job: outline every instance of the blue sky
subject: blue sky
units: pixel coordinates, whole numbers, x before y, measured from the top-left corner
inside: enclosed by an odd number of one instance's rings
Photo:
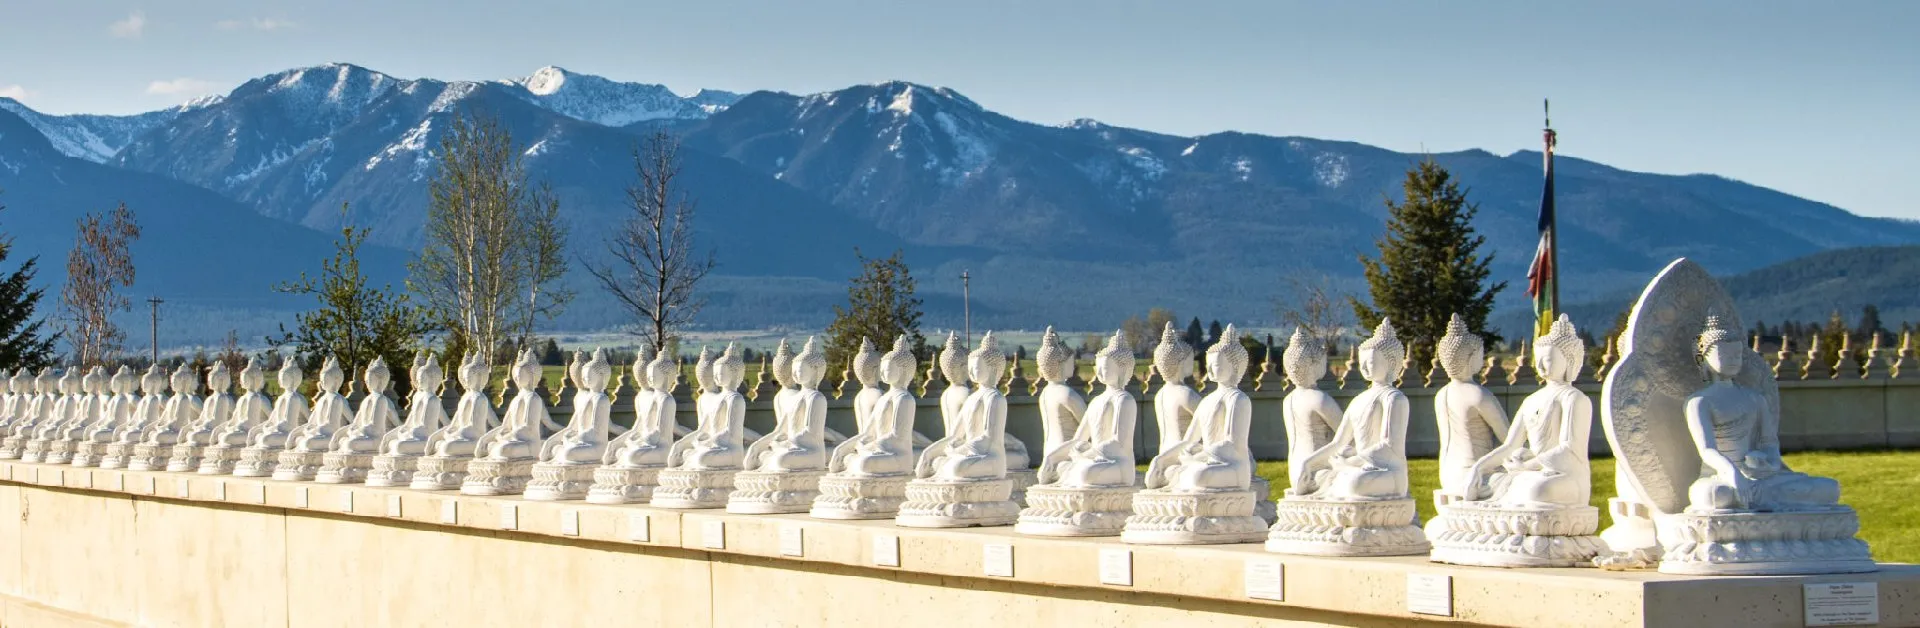
[[[1562,152],[1640,171],[1718,173],[1874,215],[1920,218],[1920,207],[1906,186],[1920,166],[1920,2],[1392,2],[1014,2],[883,2],[862,0],[646,2],[164,2],[4,0],[0,8],[0,93],[49,112],[132,113],[228,90],[248,78],[293,67],[345,60],[406,78],[487,79],[523,76],[546,64],[689,92],[698,88],[814,92],[894,78],[955,88],[988,107],[1021,119],[1053,124],[1080,117],[1183,135],[1230,130],[1357,141],[1403,151],[1483,148],[1501,153],[1538,147],[1541,97],[1552,97]]]

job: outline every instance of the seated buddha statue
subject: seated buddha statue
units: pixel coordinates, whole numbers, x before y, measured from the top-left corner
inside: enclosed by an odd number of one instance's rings
[[[523,460],[537,458],[542,445],[541,430],[554,425],[544,398],[536,389],[541,373],[541,368],[531,349],[521,352],[512,369],[512,378],[517,390],[498,426],[480,438],[475,456],[491,460]]]
[[[1404,452],[1409,416],[1409,404],[1406,396],[1393,385],[1404,367],[1405,347],[1398,339],[1390,321],[1383,319],[1372,336],[1360,345],[1357,351],[1360,373],[1370,385],[1350,402],[1331,441],[1307,459],[1303,472],[1312,475],[1317,498],[1335,500],[1407,499],[1409,492],[1406,457]]]
[[[990,332],[982,338],[981,345],[968,356],[966,372],[975,385],[961,406],[951,426],[952,432],[927,447],[916,467],[916,477],[943,482],[961,482],[1003,479],[1008,469],[1005,441],[1006,401],[997,384],[1005,370],[1006,356],[1000,352],[997,339]]]
[[[1133,373],[1134,357],[1124,331],[1116,331],[1095,358],[1095,378],[1105,387],[1085,408],[1074,433],[1059,447],[1052,449],[1038,471],[1041,484],[1072,488],[1093,487],[1132,487],[1137,474],[1133,451],[1133,437],[1138,411],[1137,402],[1125,388]]]
[[[788,406],[783,423],[757,441],[747,454],[746,469],[765,472],[816,471],[826,468],[828,452],[825,442],[828,398],[817,388],[825,374],[827,363],[824,352],[815,338],[809,338],[802,351],[790,359],[791,382],[796,385],[785,400]]]
[[[1042,453],[1043,465],[1036,478],[1039,483],[1045,484],[1053,482],[1056,475],[1050,474],[1046,468],[1048,464],[1057,465],[1066,459],[1061,452],[1075,436],[1087,410],[1087,403],[1082,394],[1067,383],[1075,370],[1074,352],[1063,344],[1051,326],[1044,333],[1035,360],[1039,376],[1047,383],[1036,398],[1043,432]]]
[[[379,453],[385,455],[416,456],[425,455],[428,438],[449,420],[437,392],[446,377],[432,352],[421,351],[416,354],[411,372],[411,387],[406,416],[401,422],[381,437]]]
[[[1535,369],[1545,384],[1522,402],[1504,442],[1476,461],[1468,473],[1470,499],[1490,501],[1505,506],[1587,506],[1591,493],[1591,474],[1587,454],[1593,412],[1590,397],[1572,385],[1584,364],[1586,350],[1569,317],[1563,315],[1552,324],[1549,333],[1534,340]]]
[[[397,404],[385,394],[391,380],[390,369],[381,357],[376,356],[364,371],[363,379],[368,391],[354,414],[352,421],[336,432],[330,446],[331,451],[346,454],[377,454],[381,442],[399,419]]]
[[[1436,347],[1441,366],[1450,381],[1436,392],[1434,404],[1439,440],[1440,494],[1459,499],[1479,499],[1484,485],[1476,484],[1483,477],[1474,467],[1498,447],[1509,430],[1508,417],[1497,396],[1473,380],[1484,361],[1484,342],[1480,336],[1473,334],[1459,315],[1454,314],[1448,324],[1447,331]],[[1540,370],[1543,381],[1547,371]]]
[[[349,401],[339,392],[346,380],[346,375],[335,358],[327,357],[318,376],[319,390],[304,425],[289,439],[288,449],[297,452],[325,452],[332,442],[335,432],[352,420],[353,412]]]
[[[1340,425],[1342,412],[1336,400],[1328,393],[1319,389],[1318,383],[1328,369],[1328,353],[1321,340],[1296,327],[1283,356],[1283,366],[1286,376],[1295,388],[1282,399],[1282,412],[1287,436],[1290,486],[1285,491],[1287,495],[1309,495],[1318,491],[1315,474],[1309,472],[1313,467],[1309,462],[1315,454],[1331,442]]]
[[[1180,441],[1165,449],[1150,462],[1145,484],[1146,488],[1182,492],[1201,492],[1223,490],[1247,490],[1251,485],[1253,463],[1248,444],[1252,411],[1250,398],[1237,388],[1250,360],[1247,350],[1238,342],[1224,341],[1215,343],[1206,352],[1207,377],[1219,386],[1199,401],[1192,415],[1192,423]],[[1221,338],[1238,338],[1235,328],[1231,323],[1223,332]]]
[[[879,393],[868,414],[867,425],[857,437],[848,441],[854,445],[842,463],[844,473],[857,476],[883,476],[907,474],[914,471],[913,442],[913,427],[917,402],[910,389],[918,365],[905,336],[899,336],[890,351],[878,357],[878,379],[886,385],[886,390]]]
[[[427,455],[448,458],[474,457],[479,452],[477,445],[481,437],[492,429],[497,419],[486,391],[491,368],[475,351],[465,357],[456,375],[464,391],[456,405],[454,414],[445,425],[430,436],[427,445]]]
[[[1688,513],[1715,513],[1745,511],[1778,512],[1832,507],[1839,502],[1839,486],[1836,480],[1794,472],[1783,463],[1778,440],[1779,410],[1766,394],[1739,385],[1734,378],[1740,373],[1749,351],[1735,332],[1722,327],[1718,316],[1710,315],[1696,345],[1697,356],[1708,378],[1708,384],[1687,398],[1684,407],[1685,419],[1701,458],[1700,476],[1690,485]]]
[[[711,387],[696,402],[699,417],[696,429],[685,438],[687,444],[681,456],[670,456],[670,464],[678,468],[693,470],[719,470],[740,468],[745,458],[745,413],[747,401],[738,389],[745,376],[744,362],[735,344],[731,343],[717,359],[711,359],[711,373],[706,384]]]
[[[580,387],[574,398],[574,411],[567,426],[547,439],[540,456],[541,461],[556,464],[598,464],[605,458],[611,430],[611,400],[605,390],[613,370],[603,349],[596,349],[591,358],[581,369]]]

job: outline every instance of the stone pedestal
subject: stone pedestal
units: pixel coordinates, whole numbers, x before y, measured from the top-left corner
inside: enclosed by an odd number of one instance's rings
[[[410,488],[424,490],[457,490],[461,488],[468,474],[472,458],[464,457],[425,456],[418,459],[417,469],[413,474],[409,484]]]
[[[206,447],[197,445],[182,443],[173,446],[173,451],[167,462],[164,470],[171,472],[183,472],[190,473],[196,471],[202,461]]]
[[[380,454],[372,457],[369,470],[364,481],[366,485],[377,487],[403,487],[411,484],[418,466],[419,456],[407,455]]]
[[[1133,486],[1105,488],[1066,488],[1041,485],[1032,487],[1027,492],[1027,506],[1020,514],[1015,531],[1024,534],[1046,536],[1113,536],[1121,534],[1133,512],[1133,498],[1140,488]]]
[[[1271,498],[1272,492],[1270,483],[1264,478],[1255,475],[1250,482],[1249,490],[1254,491],[1256,499],[1254,515],[1260,518],[1270,526],[1277,522],[1277,503]]]
[[[1655,517],[1664,549],[1658,568],[1661,573],[1692,575],[1784,575],[1858,573],[1878,570],[1866,543],[1854,537],[1860,527],[1857,515],[1851,507],[1839,506],[1826,509],[1797,512],[1775,513],[1678,514]]]
[[[29,463],[41,463],[45,461],[51,447],[52,442],[39,439],[28,439],[22,444],[20,460]]]
[[[1394,556],[1427,554],[1430,547],[1423,531],[1414,524],[1417,512],[1414,499],[1343,501],[1290,497],[1277,503],[1277,521],[1269,533],[1266,549],[1271,552],[1325,556]]]
[[[841,520],[884,519],[894,518],[905,501],[907,484],[913,479],[911,475],[900,474],[891,476],[867,477],[828,475],[821,478],[819,484],[820,496],[816,498],[809,511],[810,517]]]
[[[1033,469],[1009,469],[1005,478],[1012,483],[1012,492],[1009,499],[1013,501],[1023,509],[1027,504],[1026,499],[1026,493],[1029,488],[1038,484],[1037,471]]]
[[[210,475],[231,475],[236,474],[235,467],[240,459],[242,449],[223,445],[213,445],[207,447],[203,450],[196,473]]]
[[[775,514],[808,512],[819,495],[819,484],[826,470],[777,472],[742,471],[734,477],[735,488],[729,496],[726,508],[727,512],[739,514]]]
[[[313,481],[324,463],[326,452],[281,451],[278,456],[278,463],[271,475],[272,479],[280,481]]]
[[[362,483],[366,480],[375,455],[366,453],[351,453],[329,452],[323,455],[321,468],[317,471],[314,481],[321,483],[336,484]]]
[[[1483,502],[1449,500],[1437,505],[1437,517],[1426,526],[1425,535],[1432,544],[1431,561],[1455,564],[1496,567],[1562,567],[1589,566],[1597,554],[1606,551],[1606,547],[1596,534],[1599,518],[1598,509],[1591,506],[1575,506],[1528,508],[1504,507]]]
[[[906,498],[895,519],[897,525],[909,527],[942,528],[1010,525],[1018,519],[1020,506],[1012,500],[1013,482],[1007,479],[953,482],[918,480],[910,481],[905,488]]]
[[[90,441],[69,443],[64,450],[67,454],[67,462],[77,467],[96,467],[108,469],[124,468],[125,459],[130,453],[131,444],[123,445],[117,443],[101,443]]]
[[[659,472],[658,478],[660,483],[653,493],[650,504],[656,507],[675,509],[703,509],[724,507],[734,487],[735,476],[739,473],[739,469],[665,469]]]
[[[168,463],[173,455],[174,445],[161,445],[142,443],[133,447],[131,455],[126,462],[126,468],[133,471],[161,471],[168,470]]]
[[[1132,504],[1133,514],[1127,521],[1121,536],[1123,542],[1141,544],[1168,545],[1221,544],[1258,542],[1268,531],[1263,520],[1253,514],[1257,498],[1253,491],[1228,489],[1199,492],[1179,492],[1149,489],[1136,492]]]
[[[523,497],[528,500],[545,501],[578,500],[586,497],[592,487],[596,469],[601,465],[594,464],[569,464],[537,463],[532,466],[532,479],[526,486]]]
[[[241,450],[239,459],[233,469],[233,475],[240,477],[271,477],[279,463],[279,455],[282,451],[278,449],[259,448],[250,446]]]
[[[18,436],[9,436],[0,440],[0,460],[9,460],[20,459],[24,453],[25,445],[28,439]]]
[[[532,476],[533,459],[504,460],[503,459],[473,459],[467,468],[467,475],[458,488],[464,494],[486,496],[511,495],[523,493]]]
[[[659,475],[664,465],[644,467],[601,466],[592,473],[593,483],[585,497],[586,502],[600,504],[623,504],[646,503],[650,501],[659,482]]]
[[[49,442],[41,461],[48,464],[68,464],[73,461],[77,449],[80,444],[73,441],[58,440]],[[104,457],[104,449],[98,454]]]

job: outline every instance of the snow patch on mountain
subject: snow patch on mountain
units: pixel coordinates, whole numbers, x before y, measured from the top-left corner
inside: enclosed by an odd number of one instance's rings
[[[909,85],[896,94],[886,109],[894,112],[898,115],[911,115],[913,112],[913,86]]]
[[[517,90],[520,96],[542,107],[568,117],[602,125],[620,127],[651,120],[672,119],[702,119],[739,101],[740,95],[716,90],[702,90],[683,98],[662,85],[656,84],[620,82],[589,74],[579,74],[554,66],[546,66],[527,77],[500,83]]]
[[[1164,163],[1146,149],[1138,147],[1125,147],[1120,150],[1127,162],[1135,168],[1141,171],[1142,176],[1148,180],[1157,180],[1169,170]]]
[[[260,156],[253,167],[246,171],[227,176],[223,181],[224,187],[230,190],[245,182],[254,178],[269,170],[286,162],[307,149],[321,142],[331,141],[326,138],[316,138],[294,146],[289,146],[283,143],[277,143],[273,150]]]
[[[1252,171],[1252,161],[1248,158],[1243,156],[1232,162],[1231,168],[1238,176],[1238,181],[1248,181]]]
[[[55,115],[43,114],[9,98],[0,97],[0,109],[17,115],[47,138],[54,148],[64,155],[104,164],[141,134],[172,119],[180,113],[195,108],[191,103],[174,108],[129,116],[117,116],[82,114],[72,115]]]
[[[399,157],[406,153],[418,153],[416,160],[416,168],[423,166],[428,157],[426,151],[427,139],[432,127],[432,119],[427,119],[409,130],[396,141],[368,159],[362,170],[371,171],[386,160]]]
[[[448,83],[427,109],[428,114],[448,112],[456,103],[470,95],[479,87],[478,83],[462,81]]]
[[[1345,156],[1328,153],[1322,153],[1314,156],[1314,176],[1321,185],[1328,187],[1337,187],[1347,179],[1349,175],[1348,163]]]
[[[954,163],[940,172],[941,181],[950,186],[954,185],[982,171],[991,160],[993,155],[991,147],[987,141],[975,134],[962,129],[954,116],[944,111],[934,113],[935,122],[950,138],[954,151]]]

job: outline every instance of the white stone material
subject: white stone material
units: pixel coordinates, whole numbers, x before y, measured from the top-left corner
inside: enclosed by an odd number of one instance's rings
[[[1267,550],[1282,553],[1337,556],[1383,556],[1425,554],[1429,545],[1418,525],[1414,502],[1410,494],[1405,448],[1410,408],[1406,396],[1393,385],[1404,367],[1406,352],[1390,322],[1383,319],[1372,336],[1357,348],[1358,367],[1370,386],[1351,401],[1332,439],[1301,462],[1301,485],[1288,488],[1284,499],[1277,503],[1277,520],[1268,536]]]
[[[271,412],[267,418],[249,431],[247,445],[240,452],[239,459],[233,468],[233,475],[243,477],[267,477],[272,475],[279,463],[279,455],[286,447],[293,434],[307,422],[310,411],[308,400],[298,392],[305,375],[294,359],[287,359],[276,375],[282,392],[274,401]]]
[[[383,439],[399,420],[397,405],[389,395],[390,389],[390,371],[383,359],[376,356],[366,368],[363,378],[367,393],[362,399],[351,422],[335,431],[314,481],[324,483],[360,483],[366,480]]]
[[[77,425],[61,438],[68,443],[67,453],[71,464],[81,467],[98,466],[110,469],[124,467],[124,460],[143,425],[158,421],[164,409],[164,397],[160,397],[166,377],[156,364],[143,376],[135,377],[131,369],[124,366],[115,373],[111,385],[114,395],[104,403],[105,411],[91,422]]]
[[[1446,335],[1437,343],[1436,352],[1449,381],[1436,392],[1434,402],[1439,439],[1440,492],[1451,498],[1476,498],[1468,488],[1481,480],[1473,470],[1500,442],[1509,429],[1508,417],[1497,396],[1473,380],[1484,363],[1484,341],[1472,333],[1457,313],[1449,321]]]
[[[818,488],[819,479],[826,474],[830,452],[826,440],[826,421],[829,399],[817,389],[827,369],[826,356],[817,339],[810,337],[801,352],[790,359],[791,382],[798,388],[781,390],[787,397],[775,397],[777,423],[774,429],[750,445],[743,462],[744,470],[735,477],[736,488],[729,496],[727,511],[744,514],[806,513],[820,494]]]
[[[609,453],[612,399],[605,390],[613,373],[604,350],[595,350],[590,361],[580,367],[581,374],[573,401],[573,411],[568,425],[548,438],[542,446],[537,463],[533,467],[533,477],[525,492],[525,499],[545,501],[572,500],[585,498],[592,485],[595,471],[603,465]]]
[[[18,459],[20,451],[5,444],[12,436],[17,427],[29,422],[32,416],[27,407],[36,396],[33,390],[33,380],[27,369],[20,368],[7,380],[5,397],[0,400],[0,460]]]
[[[76,415],[87,416],[77,405],[91,406],[99,379],[90,373],[84,376],[73,369],[66,369],[58,380],[57,391],[49,394],[40,404],[38,416],[31,434],[23,434],[21,461],[30,463],[47,462],[54,441],[58,439],[65,424]],[[48,374],[42,373],[43,380]]]
[[[203,452],[197,472],[210,475],[224,475],[233,474],[242,452],[250,443],[250,436],[257,427],[266,423],[272,412],[272,401],[264,394],[265,380],[262,371],[250,357],[238,376],[245,393],[232,403],[230,414],[213,430],[210,442]]]
[[[486,392],[491,366],[476,352],[470,352],[459,367],[458,378],[464,392],[456,406],[454,416],[442,427],[432,433],[427,442],[424,456],[419,459],[409,486],[414,489],[429,490],[445,490],[460,489],[467,475],[470,462],[477,453],[479,440],[494,427],[497,419]]]
[[[288,436],[286,449],[279,454],[278,462],[271,476],[274,480],[289,481],[310,481],[316,478],[337,432],[345,427],[354,417],[349,401],[339,391],[346,381],[347,375],[333,357],[327,357],[317,379],[320,388],[306,420]]]
[[[875,352],[867,340],[854,360],[856,373],[863,373],[861,397],[873,392],[864,411],[860,411],[862,400],[856,396],[856,416],[861,418],[858,434],[835,449],[829,463],[829,474],[820,480],[820,496],[816,498],[810,511],[811,516],[829,519],[876,519],[894,517],[905,499],[906,486],[913,477],[915,460],[913,427],[917,401],[909,389],[918,364],[904,335],[895,339],[891,352],[881,355]],[[871,384],[876,378],[884,383],[887,389],[883,392]]]
[[[53,408],[63,398],[50,368],[44,368],[31,380],[32,394],[20,402],[16,410],[19,414],[5,432],[0,434],[0,459],[23,459],[26,445],[42,422],[53,416]]]
[[[1132,512],[1132,494],[1137,491],[1133,441],[1138,414],[1137,402],[1125,388],[1133,372],[1132,348],[1123,331],[1116,331],[1095,358],[1095,377],[1105,388],[1085,407],[1073,433],[1057,447],[1051,447],[1038,470],[1039,484],[1027,490],[1028,503],[1015,528],[1019,533],[1048,536],[1111,536],[1120,534]]]
[[[655,490],[650,503],[657,507],[681,509],[719,508],[725,506],[734,487],[734,476],[741,470],[745,455],[745,413],[747,401],[738,389],[745,375],[744,364],[735,344],[730,344],[717,360],[705,347],[695,369],[703,393],[696,401],[696,413],[699,418],[696,429],[673,444],[668,454],[668,468],[659,473],[660,486]]]
[[[184,363],[173,372],[169,383],[172,394],[167,400],[159,422],[146,431],[142,441],[134,446],[130,457],[126,462],[126,468],[136,471],[165,471],[176,447],[181,442],[183,433],[189,429],[202,413],[203,402],[197,394],[198,379],[192,369]]]
[[[512,368],[511,377],[517,391],[499,425],[488,431],[476,444],[476,452],[460,489],[462,493],[474,495],[508,495],[521,494],[532,477],[532,466],[538,459],[545,442],[542,436],[543,430],[557,432],[562,428],[551,419],[545,399],[536,389],[541,375],[541,368],[532,350],[528,349],[521,353]]]
[[[1124,542],[1146,544],[1212,544],[1256,542],[1266,532],[1267,522],[1254,514],[1259,498],[1251,489],[1254,463],[1247,445],[1252,416],[1250,398],[1238,388],[1250,359],[1244,347],[1234,340],[1215,343],[1206,354],[1208,378],[1219,386],[1200,400],[1192,414],[1192,422],[1180,441],[1166,448],[1150,462],[1143,489],[1133,496],[1133,514],[1127,521],[1121,537]],[[1229,324],[1221,337],[1238,339],[1236,328]]]
[[[210,392],[201,402],[199,412],[183,430],[164,469],[171,472],[195,472],[200,466],[205,456],[206,448],[213,443],[217,430],[232,416],[236,398],[231,393],[231,373],[223,361],[215,361],[207,370],[205,380]]]
[[[426,453],[429,438],[449,421],[438,394],[446,376],[432,353],[421,351],[416,353],[410,371],[412,391],[409,397],[407,414],[404,420],[381,436],[376,454],[372,458],[364,483],[370,486],[408,486],[412,481],[419,458]]]
[[[1591,472],[1587,457],[1592,419],[1591,400],[1573,385],[1585,361],[1585,347],[1569,318],[1563,314],[1552,326],[1549,334],[1534,340],[1534,367],[1544,386],[1523,401],[1504,442],[1484,454],[1457,477],[1454,490],[1441,489],[1437,516],[1426,528],[1426,536],[1433,545],[1432,559],[1438,562],[1499,567],[1563,567],[1587,565],[1605,547],[1596,535],[1599,511],[1590,505]],[[1467,345],[1479,346],[1479,338],[1468,335]]]
[[[1620,345],[1622,356],[1603,387],[1603,424],[1616,459],[1618,497],[1611,501],[1613,525],[1601,535],[1612,552],[1595,560],[1607,568],[1643,567],[1657,561],[1661,572],[1706,575],[1774,575],[1866,572],[1877,569],[1866,544],[1855,537],[1859,521],[1853,509],[1838,503],[1839,487],[1836,481],[1793,471],[1781,460],[1778,433],[1781,412],[1777,383],[1758,354],[1745,346],[1737,331],[1745,328],[1724,289],[1700,266],[1683,258],[1670,264],[1649,284],[1634,307]]]
[[[635,418],[633,427],[612,442],[603,466],[593,472],[593,483],[586,496],[587,502],[607,504],[642,503],[650,501],[661,469],[665,468],[675,435],[677,403],[672,394],[679,381],[680,365],[670,352],[662,352],[635,373],[636,387],[633,399]]]
[[[959,407],[949,434],[929,445],[915,466],[915,479],[906,486],[906,498],[895,520],[898,525],[913,527],[956,527],[1008,525],[1017,519],[1020,507],[1011,499],[1014,485],[1007,478],[1009,466],[1005,435],[1006,399],[996,386],[1005,369],[1006,356],[1000,351],[997,339],[989,331],[967,359],[967,375],[978,384]]]

